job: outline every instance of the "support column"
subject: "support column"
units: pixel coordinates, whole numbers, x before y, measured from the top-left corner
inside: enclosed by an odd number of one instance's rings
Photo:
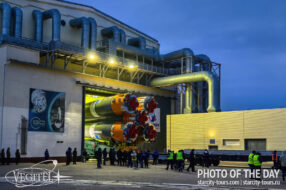
[[[185,104],[184,113],[192,113],[193,109],[192,110],[193,106],[193,98],[192,89],[192,85],[191,83],[187,83],[186,85],[185,98]],[[185,58],[186,60],[186,73],[190,73],[194,71],[193,70],[192,57],[187,57]]]

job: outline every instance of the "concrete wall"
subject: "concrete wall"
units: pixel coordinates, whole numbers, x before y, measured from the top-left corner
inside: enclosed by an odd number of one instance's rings
[[[286,150],[286,108],[281,109],[269,109],[259,110],[239,111],[227,112],[205,113],[189,114],[167,115],[167,148],[176,151],[180,149],[208,149],[208,145],[217,145],[219,150],[244,150],[245,145],[244,143],[245,139],[266,139],[266,150]],[[236,142],[232,145],[223,145],[223,140],[235,140]],[[210,139],[215,139],[215,144],[210,144]]]
[[[30,88],[36,88],[45,90],[65,92],[66,93],[65,133],[34,132],[28,132],[27,151],[26,157],[40,157],[44,155],[44,150],[48,148],[51,156],[64,156],[68,146],[75,147],[80,151],[81,143],[81,124],[82,102],[82,87],[75,84],[74,80],[69,76],[65,75],[60,75],[51,71],[41,70],[31,67],[27,67],[14,64],[6,64],[5,73],[6,71],[5,84],[4,105],[2,146],[4,148],[10,147],[12,155],[13,157],[16,148],[20,148],[20,142],[19,127],[21,120],[21,116],[28,118],[29,108],[29,96]],[[58,145],[57,141],[64,141]]]
[[[100,31],[104,28],[112,26],[117,26],[125,31],[127,39],[133,37],[144,36],[146,40],[147,47],[152,47],[159,48],[159,43],[145,35],[136,31],[129,27],[118,22],[91,8],[84,6],[77,5],[70,3],[62,2],[54,0],[42,0],[38,1],[34,0],[0,0],[0,3],[3,2],[9,3],[11,6],[15,6],[20,7],[23,11],[23,37],[31,39],[34,39],[34,23],[32,15],[32,11],[36,9],[42,11],[52,9],[58,9],[61,14],[61,19],[65,21],[66,25],[61,27],[61,40],[62,42],[76,46],[81,46],[81,29],[74,28],[70,27],[69,22],[71,19],[81,17],[91,17],[95,19],[98,25],[97,31],[98,41],[102,40]],[[44,42],[50,42],[52,38],[52,19],[47,19],[49,20],[45,20],[43,28],[43,38]]]

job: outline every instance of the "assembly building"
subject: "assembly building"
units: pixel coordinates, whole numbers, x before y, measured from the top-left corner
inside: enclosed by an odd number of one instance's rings
[[[126,147],[164,151],[170,148],[176,151],[181,149],[246,150],[256,149],[267,150],[282,150],[285,143],[286,128],[285,109],[226,112],[220,112],[220,92],[221,66],[202,52],[197,53],[189,47],[178,47],[178,50],[165,54],[160,54],[160,44],[156,39],[90,6],[73,3],[62,0],[0,0],[0,143],[0,149],[10,147],[13,156],[17,148],[24,159],[43,158],[45,149],[49,150],[51,157],[61,158],[65,156],[65,152],[68,147],[77,148],[79,153],[84,149],[91,150],[100,146],[121,148]]]

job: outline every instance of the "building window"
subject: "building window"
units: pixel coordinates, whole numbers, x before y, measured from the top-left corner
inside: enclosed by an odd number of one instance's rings
[[[266,149],[266,139],[245,139],[245,150],[252,150],[250,151],[254,150],[265,151]]]
[[[223,146],[240,146],[240,140],[238,139],[223,139]]]

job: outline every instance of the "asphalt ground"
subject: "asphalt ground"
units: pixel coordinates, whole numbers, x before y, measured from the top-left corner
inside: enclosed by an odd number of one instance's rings
[[[20,189],[43,189],[49,189],[54,190],[58,189],[62,190],[67,189],[146,189],[286,189],[286,182],[282,182],[280,171],[278,178],[274,177],[270,179],[256,180],[245,178],[245,172],[242,170],[247,168],[247,163],[241,162],[222,162],[220,166],[216,167],[204,168],[196,165],[196,172],[187,172],[185,169],[182,173],[174,170],[166,170],[166,165],[152,165],[147,169],[143,168],[135,169],[124,167],[107,165],[102,167],[102,169],[97,169],[96,162],[78,163],[75,165],[66,166],[63,162],[58,164],[54,171],[58,172],[62,176],[69,176],[66,178],[62,178],[56,183],[44,186],[36,187],[29,186]],[[10,171],[20,168],[28,168],[32,166],[32,163],[22,163],[18,166],[13,163],[10,165],[0,165],[0,189],[19,189],[13,184],[8,183],[5,178],[5,175]],[[224,170],[227,174],[227,176],[210,176],[211,171],[220,171]],[[53,168],[53,164],[42,164],[36,167],[51,169]],[[240,177],[230,176],[231,172],[236,173],[239,169],[241,173]],[[201,172],[206,171],[198,177],[199,170]],[[268,165],[265,163],[266,168],[269,168],[271,164]]]

